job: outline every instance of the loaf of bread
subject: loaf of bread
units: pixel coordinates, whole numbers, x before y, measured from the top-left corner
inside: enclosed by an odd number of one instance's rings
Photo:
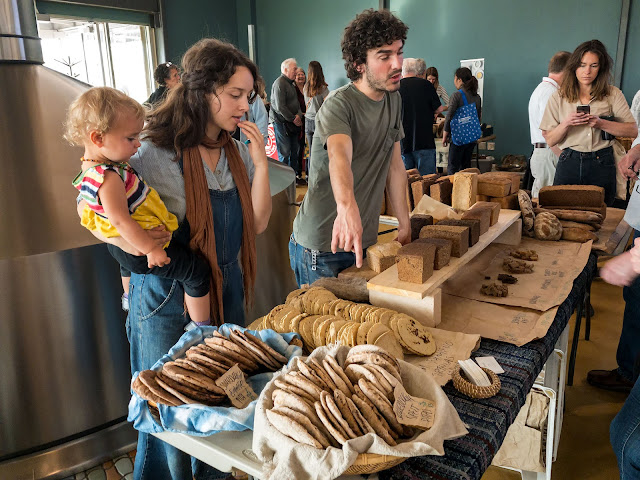
[[[544,207],[549,206],[559,206],[600,207],[604,202],[604,188],[599,186],[591,185],[555,185],[553,186],[546,186],[541,188],[538,196],[540,206]]]
[[[485,195],[491,197],[504,197],[510,194],[510,192],[512,185],[511,179],[504,177],[492,175],[491,173],[486,173],[478,176],[478,194]]]
[[[396,257],[398,250],[403,246],[398,242],[393,240],[392,242],[375,244],[367,249],[367,263],[370,269],[378,273],[380,273],[396,263]]]
[[[412,194],[413,190],[413,183],[419,183],[419,188],[422,189],[422,177],[419,175],[413,175],[408,178],[408,188],[406,193],[407,195],[407,204],[410,212],[415,208],[414,199]]]
[[[420,173],[418,169],[414,168],[412,169],[406,170],[407,176],[408,178],[412,176],[419,175],[420,175]]]
[[[480,208],[476,209],[472,209],[467,211],[463,213],[462,219],[476,219],[480,221],[480,234],[482,235],[487,232],[490,226],[491,216],[491,210],[486,208]]]
[[[558,219],[553,215],[547,212],[543,212],[535,216],[534,227],[535,238],[539,240],[547,240],[556,241],[560,239],[562,235],[563,228]]]
[[[415,181],[410,184],[412,200],[412,210],[419,203],[422,198],[424,194],[424,184],[422,179],[418,181]]]
[[[478,168],[472,167],[474,168],[468,168],[460,170],[459,172],[466,173],[475,173],[479,175],[481,174],[481,172]]]
[[[579,228],[568,227],[568,228],[562,227],[562,240],[572,241],[582,243],[584,243],[590,240],[596,241],[599,239],[595,233]]]
[[[449,264],[452,248],[452,242],[450,239],[434,238],[420,238],[415,241],[417,243],[428,243],[432,244],[436,246],[436,251],[434,263],[434,269],[438,270]]]
[[[476,203],[481,202],[488,202],[490,201],[492,197],[486,195],[478,194],[476,196]]]
[[[553,209],[537,208],[533,210],[536,215],[542,213],[548,213],[552,214],[561,220],[568,220],[582,223],[597,224],[602,224],[603,220],[603,216],[595,212],[580,210],[571,210]]]
[[[419,234],[423,226],[433,225],[434,221],[432,215],[420,214],[413,214],[410,219],[411,235],[411,242],[419,238]]]
[[[523,220],[522,231],[524,235],[532,238],[535,237],[534,230],[534,225],[535,217],[534,210],[531,199],[528,194],[523,190],[518,191],[518,200]]]
[[[452,206],[452,192],[453,186],[449,179],[445,178],[446,179],[438,179],[435,184],[430,186],[429,195],[431,197],[435,200],[447,205]]]
[[[520,189],[520,184],[523,176],[516,172],[511,172],[497,171],[495,172],[489,172],[487,173],[497,178],[507,178],[512,181],[512,185],[509,193],[512,194],[517,193]]]
[[[448,226],[442,225],[424,226],[420,233],[420,238],[436,238],[447,239],[452,242],[451,256],[456,257],[460,257],[466,253],[468,249],[468,227]]]
[[[590,224],[571,221],[564,220],[560,220],[560,224],[562,225],[564,232],[564,229],[569,228],[579,228],[588,231],[594,231],[597,229],[592,225]]]
[[[469,228],[469,248],[476,244],[479,240],[480,234],[480,220],[476,219],[469,219],[462,219],[458,220],[452,219],[445,219],[438,222],[437,225],[445,225],[467,227]]]
[[[600,214],[604,220],[607,214],[607,207],[605,203],[599,207],[591,207],[561,206],[545,206],[544,208],[548,210],[572,210],[589,211]]]
[[[436,250],[436,246],[432,244],[419,242],[417,243],[411,243],[402,247],[397,253],[398,277],[399,280],[417,284],[423,284],[432,275],[434,268],[434,263]]]
[[[472,209],[478,209],[485,208],[490,209],[491,213],[490,221],[490,225],[492,226],[497,223],[499,219],[500,209],[500,204],[492,202],[476,202]]]
[[[503,197],[494,197],[490,199],[491,202],[499,204],[502,209],[519,210],[518,194],[514,193]]]
[[[478,173],[467,173],[459,172],[454,175],[452,198],[452,207],[459,211],[466,211],[476,202]]]

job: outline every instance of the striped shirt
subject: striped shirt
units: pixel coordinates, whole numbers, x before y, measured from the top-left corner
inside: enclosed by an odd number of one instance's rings
[[[449,102],[449,98],[448,94],[443,86],[439,84],[436,89],[436,92],[443,106],[448,106]]]
[[[91,167],[85,171],[79,173],[73,181],[73,185],[78,189],[80,193],[79,197],[86,202],[86,205],[98,215],[103,218],[107,218],[98,196],[98,191],[104,182],[105,173],[110,170],[118,174],[123,179],[129,211],[131,214],[142,204],[149,194],[149,187],[128,164],[118,163],[116,164],[101,164]]]

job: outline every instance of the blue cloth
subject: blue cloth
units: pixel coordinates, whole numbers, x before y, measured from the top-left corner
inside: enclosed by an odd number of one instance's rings
[[[132,274],[129,293],[130,307],[127,323],[127,334],[130,344],[131,369],[133,374],[150,368],[178,342],[184,332],[184,327],[190,320],[184,316],[184,292],[181,284],[177,281],[150,275]],[[244,295],[241,271],[237,261],[242,235],[242,212],[236,188],[224,191],[210,190],[210,199],[213,213],[218,263],[224,274],[223,293],[223,305],[226,322],[244,325]],[[138,444],[134,470],[134,480],[154,480],[158,479],[179,480],[195,476],[196,480],[214,480],[228,476],[200,462],[144,432],[138,434]],[[184,220],[173,236],[173,240],[188,245],[189,237],[189,225]],[[181,158],[178,163],[181,169]]]
[[[623,406],[612,422],[610,428],[610,440],[614,451],[616,455],[620,473],[620,480],[640,480],[640,381],[636,381],[635,384]]]
[[[418,150],[411,152],[402,154],[403,161],[407,170],[417,168],[421,175],[436,174],[436,149],[424,149],[422,150]]]
[[[634,373],[636,360],[640,355],[640,277],[637,277],[631,285],[623,288],[623,297],[625,301],[625,306],[622,329],[617,350],[616,357],[619,374],[629,381],[635,381]],[[634,233],[634,240],[640,236],[640,231],[636,230]]]
[[[148,402],[132,392],[128,418],[139,431],[149,433],[168,431],[199,436],[208,436],[223,431],[241,431],[253,428],[256,400],[243,409],[231,407],[210,407],[202,405],[185,405],[174,407],[158,404],[161,424],[153,418],[148,408]],[[183,357],[189,348],[203,342],[205,337],[210,337],[217,330],[226,337],[235,329],[242,331],[247,330],[232,324],[225,324],[219,327],[199,327],[186,332],[174,346],[153,365],[152,369],[158,371],[167,362]],[[289,360],[302,354],[302,348],[288,344],[297,334],[289,333],[281,335],[272,330],[250,331]],[[258,395],[273,376],[273,372],[256,374],[248,378],[247,382]],[[139,372],[135,372],[135,378]]]
[[[299,153],[300,144],[297,136],[288,134],[285,124],[273,122],[274,131],[276,142],[278,157],[279,161],[293,168],[297,176],[301,176],[301,165],[299,159]]]
[[[297,243],[293,234],[290,237],[289,248],[290,264],[296,278],[296,281],[299,287],[306,284],[310,285],[320,278],[327,277],[336,277],[343,270],[355,264],[355,254],[351,252],[335,252],[337,253],[313,251]]]

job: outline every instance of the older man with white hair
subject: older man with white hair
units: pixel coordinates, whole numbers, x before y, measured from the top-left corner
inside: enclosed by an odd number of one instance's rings
[[[402,156],[406,169],[417,168],[421,175],[436,173],[436,148],[433,133],[433,127],[434,117],[443,110],[435,89],[431,83],[421,76],[426,72],[426,66],[424,60],[420,61],[414,58],[406,58],[403,62],[402,72],[403,76],[399,89],[402,99],[402,120],[405,137],[402,141]]]
[[[301,132],[302,120],[302,114],[294,82],[297,68],[297,61],[293,58],[288,58],[281,63],[281,75],[273,82],[271,93],[271,100],[270,119],[273,124],[279,160],[293,168],[296,174],[298,184],[306,184],[301,175],[301,166],[299,160],[299,145],[298,138]]]

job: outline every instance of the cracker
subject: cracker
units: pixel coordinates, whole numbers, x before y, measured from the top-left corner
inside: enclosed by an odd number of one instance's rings
[[[348,391],[346,391],[340,388],[345,394],[349,395],[354,392],[353,386],[344,372],[343,368],[340,366],[333,356],[327,354],[323,361],[323,365],[325,365],[325,369],[327,369],[327,365],[324,363],[326,362],[335,374],[342,380],[343,384],[347,387]],[[334,381],[338,387],[340,387],[336,381],[334,377],[329,370],[327,370],[331,377]]]
[[[374,340],[373,344],[383,349],[392,355],[397,358],[403,359],[404,357],[402,348],[398,341],[394,332],[388,330]]]
[[[272,401],[274,398],[275,392],[282,391],[293,394],[299,397],[310,405],[314,405],[315,399],[310,394],[303,390],[298,387],[291,385],[281,378],[275,378],[274,383],[277,388],[272,394]]]
[[[360,379],[358,385],[362,391],[367,397],[377,408],[387,421],[390,426],[398,435],[402,435],[403,431],[403,428],[398,421],[390,401],[375,385],[365,379]]]
[[[363,431],[360,427],[348,405],[347,401],[349,397],[339,390],[335,390],[333,393],[335,403],[340,411],[341,415],[347,423],[349,427],[354,433],[358,437],[363,435],[367,433],[367,430]]]
[[[366,340],[367,338],[368,332],[374,325],[374,323],[370,321],[366,321],[360,325],[357,335],[356,342],[358,345],[362,345],[366,344]]]
[[[298,372],[290,372],[283,376],[286,382],[303,390],[313,397],[314,400],[319,400],[322,389],[304,376]]]
[[[318,417],[324,426],[333,438],[335,440],[341,445],[344,445],[347,441],[346,435],[334,426],[328,417],[320,401],[316,401],[314,404],[314,408]]]
[[[176,381],[181,383],[186,381],[190,386],[194,386],[219,395],[226,395],[225,390],[215,384],[214,380],[207,376],[195,371],[186,369],[173,362],[168,362],[163,365],[162,372],[164,374]]]
[[[321,404],[324,396],[324,401],[323,406],[326,405],[329,411],[333,416],[340,426],[345,432],[347,437],[350,439],[356,438],[361,435],[356,434],[348,423],[343,416],[333,397],[327,392],[323,390],[321,397]]]
[[[399,317],[397,325],[399,336],[403,344],[411,351],[419,355],[428,356],[436,352],[436,344],[434,338],[428,330],[410,317],[404,316],[400,318]]]
[[[286,406],[280,406],[271,410],[277,413],[282,414],[300,424],[321,444],[324,449],[330,446],[330,442],[322,431],[311,420],[308,416]],[[319,419],[318,422],[322,425]],[[317,415],[313,415],[317,418]],[[323,430],[327,430],[322,427]]]
[[[156,380],[156,372],[152,370],[142,370],[132,384],[132,389],[142,398],[146,400],[171,406],[178,406],[185,403],[177,397],[166,390],[159,385]]]
[[[323,448],[323,445],[310,433],[307,430],[304,426],[287,416],[272,410],[266,410],[266,414],[269,421],[276,429],[286,436],[290,437],[297,442],[311,446],[315,448]]]
[[[363,400],[357,395],[353,395],[351,399],[369,425],[379,437],[383,439],[388,445],[393,446],[398,445],[391,436],[388,430],[383,425],[381,421],[381,417]]]

